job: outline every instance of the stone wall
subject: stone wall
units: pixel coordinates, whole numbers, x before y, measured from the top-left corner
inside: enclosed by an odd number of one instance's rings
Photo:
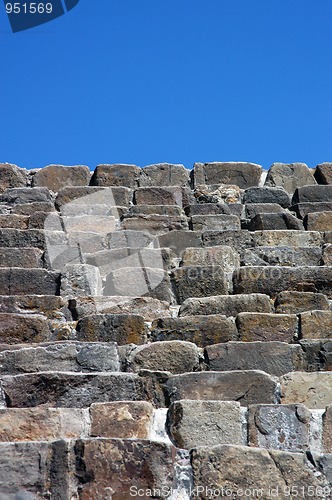
[[[332,163],[324,163],[311,170],[304,164],[274,164],[267,173],[256,163],[197,163],[190,172],[181,165],[161,164],[140,168],[134,165],[99,165],[92,174],[86,166],[67,167],[54,165],[30,172],[9,164],[0,164],[0,500],[23,499],[82,500],[148,498],[177,500],[227,498],[332,499]]]

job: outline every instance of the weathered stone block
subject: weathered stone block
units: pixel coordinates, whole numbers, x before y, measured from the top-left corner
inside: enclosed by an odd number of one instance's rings
[[[17,205],[12,206],[11,214],[15,214],[20,215],[31,216],[37,212],[54,212],[55,208],[53,202],[33,202],[31,203],[25,203]]]
[[[204,231],[202,234],[203,246],[206,247],[224,245],[232,247],[235,251],[240,252],[247,248],[254,247],[254,242],[253,237],[254,233],[244,230],[239,230],[237,231]]]
[[[228,293],[228,286],[225,274],[221,266],[192,266],[190,267],[182,267],[173,271],[172,277],[178,302],[181,303],[185,300],[192,297],[202,297],[218,295],[223,295]]]
[[[151,328],[151,338],[153,341],[182,340],[195,343],[198,347],[204,347],[207,345],[216,344],[220,342],[225,342],[238,339],[238,333],[234,323],[226,318],[226,316],[216,314],[205,316],[186,316],[174,318],[160,318],[153,321]]]
[[[11,268],[9,267],[32,268],[43,268],[44,266],[42,259],[43,253],[40,249],[34,248],[0,248],[0,267]]]
[[[51,332],[47,320],[41,316],[17,315],[5,313],[0,313],[0,342],[11,344],[26,342],[40,342],[49,340]]]
[[[126,213],[126,217],[134,217],[142,215],[161,215],[165,216],[174,217],[184,215],[184,212],[180,206],[176,205],[133,205],[129,207],[129,211]]]
[[[117,207],[128,207],[130,202],[132,199],[132,193],[129,188],[117,186],[111,187],[81,186],[75,187],[67,187],[63,188],[59,191],[55,201],[55,205],[58,210],[63,210],[63,206],[72,203],[72,206],[84,204],[82,205],[90,206],[104,204],[111,209]]]
[[[195,185],[202,184],[234,184],[238,186],[242,189],[245,189],[251,186],[258,186],[263,168],[260,165],[243,162],[213,162],[211,163],[195,163],[193,171],[194,181]]]
[[[167,247],[171,249],[176,255],[181,256],[183,251],[190,247],[201,247],[202,245],[201,232],[187,231],[171,231],[167,233],[160,235],[157,240],[159,247]]]
[[[140,171],[141,171],[140,167],[135,165],[123,164],[101,164],[96,167],[92,176],[90,184],[92,186],[124,186],[130,188],[136,188],[139,184]]]
[[[275,203],[251,203],[246,205],[245,206],[245,214],[247,219],[251,219],[257,215],[264,213],[264,214],[269,213],[273,213],[273,214],[286,212],[285,211],[279,204]]]
[[[46,244],[45,239],[45,232],[41,230],[32,229],[28,230],[30,231],[7,228],[5,229],[0,229],[0,247],[16,248],[33,247],[44,249]]]
[[[323,163],[318,165],[317,164],[315,171],[314,176],[318,184],[332,184],[332,163],[326,162]]]
[[[283,314],[297,314],[301,313],[305,311],[320,310],[329,310],[329,303],[325,295],[320,293],[308,292],[285,291],[278,294],[275,301],[275,312]]]
[[[116,219],[112,216],[85,215],[84,216],[68,217],[63,217],[64,230],[68,233],[72,231],[87,231],[94,232],[100,234],[106,234],[111,232],[116,229]]]
[[[220,203],[201,203],[190,205],[185,208],[185,212],[187,216],[201,215],[216,215],[220,214],[231,215],[235,215],[241,218],[243,212],[244,206],[240,203],[232,203],[228,204],[218,202]]]
[[[283,213],[263,213],[255,215],[250,221],[247,226],[250,231],[263,230],[303,230],[303,225],[301,221],[289,213],[285,212]]]
[[[101,403],[95,403],[90,406],[91,429],[90,433],[92,437],[100,437],[129,439],[148,439],[153,416],[153,407],[150,403],[143,401],[136,401],[124,402]]]
[[[127,371],[132,371],[137,372],[141,370],[161,371],[165,371],[173,373],[184,373],[198,370],[199,366],[199,353],[196,345],[189,342],[175,340],[171,341],[156,342],[134,348],[129,354],[127,361]]]
[[[289,194],[293,194],[297,187],[316,184],[316,181],[314,177],[311,173],[307,165],[303,163],[293,163],[289,164],[281,163],[274,163],[269,169],[265,183],[266,186],[274,187],[277,186],[283,187]]]
[[[328,231],[332,230],[332,212],[313,212],[305,215],[303,222],[306,229],[312,231]]]
[[[269,403],[277,403],[276,399],[277,379],[261,371],[245,371],[203,372],[190,373],[170,376],[165,386],[170,403],[182,399],[207,400],[230,401],[239,401],[242,407],[250,404]]]
[[[0,228],[10,228],[19,229],[23,230],[28,228],[29,217],[25,216],[12,214],[7,214],[9,215],[0,215]]]
[[[292,205],[300,203],[328,202],[332,201],[332,185],[316,185],[308,186],[309,185],[297,188],[293,196],[292,201]]]
[[[272,312],[272,306],[268,295],[264,294],[240,294],[236,295],[229,295],[187,299],[182,305],[179,312],[179,316],[191,316],[202,315],[221,314],[227,316],[236,316],[241,312],[247,311],[250,312]]]
[[[279,246],[275,247],[271,246],[263,247],[258,247],[244,250],[241,256],[241,264],[245,266],[290,266],[294,267],[301,266],[317,266],[321,264],[322,255],[322,251],[320,247],[289,247]]]
[[[143,381],[138,375],[131,373],[79,373],[46,371],[48,372],[32,373],[21,375],[9,375],[0,377],[0,383],[5,395],[8,407],[33,407],[41,405],[54,406],[52,407],[85,408],[96,402],[142,400],[146,399],[143,393]]]
[[[328,405],[324,413],[322,418],[323,420],[323,434],[322,438],[323,452],[326,453],[332,453],[332,405]]]
[[[30,215],[29,222],[29,229],[44,229],[50,231],[62,231],[63,226],[62,225],[62,219],[58,213],[54,212],[37,211]]]
[[[31,203],[34,202],[52,202],[51,194],[47,188],[42,187],[34,188],[18,188],[6,189],[0,196],[0,203],[5,203],[10,205]]]
[[[79,320],[77,327],[77,339],[81,341],[96,342],[116,342],[120,345],[133,343],[134,344],[143,344],[146,340],[146,335],[144,321],[144,317],[132,314],[97,314],[95,315],[87,316]]]
[[[319,247],[322,242],[322,236],[318,231],[314,232],[291,230],[265,230],[263,231],[257,231],[252,233],[253,239],[253,246],[273,246],[296,247]]]
[[[300,203],[292,205],[289,209],[290,211],[295,212],[296,216],[301,219],[303,219],[307,214],[317,212],[323,212],[332,210],[332,202],[307,202],[303,203]]]
[[[300,313],[300,337],[303,339],[313,339],[328,338],[332,338],[332,311],[328,310],[313,310],[309,311]]]
[[[281,387],[281,403],[285,404],[296,403],[302,403],[311,409],[316,409],[323,408],[332,403],[332,372],[315,372],[311,373],[299,372],[294,372],[282,376],[280,379]]]
[[[306,361],[306,371],[310,372],[325,371],[332,371],[332,341],[328,339],[310,339],[308,340],[300,340],[299,342],[303,350]]]
[[[280,205],[281,207],[286,208],[291,205],[291,200],[289,194],[281,187],[251,187],[245,191],[244,196],[244,204],[256,203],[275,203]]]
[[[73,299],[77,296],[95,296],[102,295],[102,284],[99,271],[96,267],[86,264],[67,264],[64,268],[61,278],[61,295],[69,299]]]
[[[10,268],[8,269],[0,269],[0,295],[59,295],[60,283],[60,273],[48,271],[43,269],[28,269]]]
[[[191,229],[195,231],[216,230],[220,231],[227,230],[240,230],[241,226],[239,217],[235,215],[226,215],[223,214],[219,215],[195,215],[191,217],[189,224]]]
[[[194,192],[194,197],[198,204],[203,204],[207,203],[209,204],[214,203],[219,205],[221,204],[225,204],[229,205],[233,204],[237,204],[241,202],[241,191],[238,185],[230,184],[204,184],[202,185],[196,185]]]
[[[32,182],[32,187],[46,187],[54,192],[57,192],[64,187],[81,186],[87,186],[90,181],[90,172],[89,167],[80,165],[73,166],[53,165],[49,165],[39,170],[33,175]]]
[[[16,188],[25,187],[27,183],[27,173],[25,170],[21,169],[15,165],[7,163],[0,163],[0,193],[4,192],[8,188]]]
[[[305,360],[300,345],[288,345],[283,342],[271,341],[265,341],[263,342],[255,341],[253,342],[230,342],[223,344],[218,344],[207,346],[205,350],[206,360],[210,370],[215,371],[254,370],[261,370],[272,375],[279,376],[295,370],[303,370],[305,365]]]
[[[256,266],[239,268],[235,271],[233,277],[234,293],[268,293],[273,297],[278,293],[287,290],[321,292],[332,298],[332,267],[319,266],[292,268],[294,267]]]
[[[323,246],[322,261],[323,265],[329,266],[332,265],[332,244],[329,243]]]
[[[221,444],[235,444],[239,445],[243,444],[242,437],[242,427],[240,403],[233,401],[212,401],[180,400],[171,404],[168,410],[167,416],[166,427],[170,438],[176,447],[184,449],[189,449],[199,446],[213,446]]]
[[[134,203],[138,205],[158,205],[162,204],[167,205],[177,205],[182,207],[182,191],[180,187],[159,187],[144,187],[136,189],[134,193]]]
[[[196,248],[186,248],[182,255],[181,265],[185,267],[192,266],[219,266],[226,272],[233,271],[235,268],[240,267],[240,261],[239,256],[235,253],[231,247],[225,246],[214,246],[216,247]]]
[[[60,319],[65,316],[69,321],[71,318],[67,306],[67,302],[62,298],[58,296],[26,295],[12,295],[10,296],[0,296],[0,311],[4,313],[27,314],[40,314],[52,319]]]
[[[173,217],[166,215],[141,215],[137,217],[124,217],[122,221],[122,226],[124,230],[140,230],[148,232],[154,235],[162,234],[167,231],[180,230],[184,230],[188,229],[188,219],[184,216],[179,216]]]
[[[140,174],[139,183],[141,187],[150,186],[189,186],[190,180],[190,171],[181,164],[160,163],[146,166],[142,168]]]
[[[109,249],[130,248],[138,249],[142,249],[146,247],[153,248],[158,247],[158,240],[152,235],[147,232],[132,230],[121,230],[112,232],[107,235],[107,241]]]
[[[236,319],[236,324],[239,334],[239,339],[244,342],[259,341],[277,341],[291,343],[297,336],[297,315],[278,314],[274,314],[251,312],[240,312]]]

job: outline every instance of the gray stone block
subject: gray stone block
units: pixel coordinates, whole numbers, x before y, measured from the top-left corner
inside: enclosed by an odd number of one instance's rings
[[[4,268],[0,270],[0,295],[59,295],[60,289],[60,273],[48,271],[43,269]]]
[[[293,194],[297,187],[316,184],[316,181],[314,177],[311,173],[307,165],[303,163],[293,163],[289,164],[281,163],[274,163],[269,169],[265,183],[265,186],[275,187],[279,186],[284,188],[289,194]]]
[[[303,225],[301,221],[289,213],[284,212],[282,213],[263,213],[255,215],[248,223],[247,227],[250,231],[263,230],[303,230]]]
[[[55,205],[58,210],[64,210],[63,206],[72,203],[72,206],[84,204],[82,205],[90,206],[103,204],[107,205],[110,209],[114,208],[118,206],[123,207],[128,207],[130,202],[132,201],[132,192],[129,188],[117,186],[112,187],[86,186],[79,186],[75,187],[67,187],[63,188],[59,191],[55,201]]]
[[[204,315],[219,314],[236,317],[241,312],[247,311],[250,312],[263,312],[267,313],[272,312],[272,306],[268,295],[264,294],[239,294],[237,295],[229,295],[200,298],[191,298],[186,300],[182,305],[179,312],[179,316],[189,316]]]
[[[314,177],[318,183],[319,184],[328,185],[332,184],[332,163],[326,162],[318,165],[317,165],[315,170]]]
[[[219,266],[226,272],[233,271],[235,268],[240,267],[240,261],[238,256],[230,246],[216,246],[215,247],[195,248],[186,248],[183,253],[182,256],[181,266]]]
[[[285,210],[279,204],[275,203],[251,203],[246,205],[245,206],[245,214],[247,219],[251,219],[257,215],[260,214],[265,213],[272,213],[274,214],[279,213],[283,213]]]
[[[319,232],[315,231],[282,230],[265,230],[263,231],[256,231],[252,233],[253,242],[252,246],[269,246],[304,247],[319,247],[322,243],[322,236]]]
[[[172,281],[174,285],[175,293],[178,301],[181,305],[186,299],[193,297],[202,297],[228,294],[228,287],[226,275],[221,266],[192,266],[190,267],[182,267],[173,271],[172,276]]]
[[[43,253],[41,249],[35,248],[0,248],[0,267],[11,268],[9,267],[32,268],[43,268],[44,264],[42,259]]]
[[[251,187],[245,191],[244,196],[244,204],[256,203],[275,203],[280,205],[281,207],[286,208],[291,205],[291,199],[288,193],[281,187]]]
[[[217,230],[218,231],[231,230],[235,230],[235,231],[240,229],[240,219],[235,215],[226,215],[222,214],[220,215],[195,215],[190,218],[189,224],[191,229],[195,231]]]
[[[48,203],[52,202],[52,198],[49,190],[45,187],[32,188],[9,188],[4,191],[0,196],[0,203],[5,203],[10,205],[31,203],[34,202],[39,202]]]
[[[115,342],[120,345],[127,344],[142,344],[146,342],[146,336],[144,320],[142,316],[131,314],[96,314],[94,315],[86,316],[78,321],[77,328],[77,339],[86,342]]]
[[[181,256],[183,251],[185,251],[187,247],[201,247],[202,243],[201,232],[188,231],[171,231],[162,235],[158,236],[158,243],[160,247],[167,247],[178,256]]]
[[[97,296],[102,295],[102,282],[98,268],[87,264],[66,264],[61,277],[61,296],[62,296],[68,299],[73,299],[77,296]]]
[[[97,166],[91,178],[90,186],[100,186],[104,187],[115,186],[122,186],[130,188],[138,187],[139,183],[139,179],[141,170],[138,166],[134,165],[124,164],[102,164]]]
[[[286,247],[282,246],[272,247],[274,246],[266,247],[263,246],[244,250],[241,256],[241,266],[289,266],[293,267],[304,266],[317,266],[321,265],[322,257],[322,251],[320,247]]]
[[[144,187],[136,189],[134,193],[134,203],[138,205],[158,205],[162,204],[167,205],[177,205],[182,207],[182,191],[180,187],[175,187],[171,186],[167,187],[160,187],[156,186],[154,187]]]
[[[15,165],[7,163],[0,163],[0,193],[4,192],[8,188],[16,188],[25,187],[27,183],[27,171],[20,168]]]
[[[328,202],[332,202],[332,185],[313,185],[311,186],[305,186],[297,188],[293,196],[292,201],[292,205],[300,203]]]
[[[139,230],[148,232],[154,235],[162,234],[167,231],[180,230],[188,230],[188,219],[184,216],[155,215],[140,215],[136,217],[128,217],[124,216],[121,225],[124,230]]]
[[[302,203],[294,204],[289,208],[290,211],[295,212],[296,216],[300,219],[303,219],[307,214],[315,212],[321,212],[328,211],[332,210],[332,202],[306,202]]]
[[[245,230],[238,230],[236,231],[204,231],[202,234],[203,246],[206,247],[217,246],[224,245],[232,247],[235,251],[240,252],[247,248],[254,247],[254,241],[253,237],[255,233],[250,232]]]
[[[46,187],[54,192],[58,192],[61,188],[73,186],[86,186],[89,184],[91,175],[90,172],[89,167],[81,165],[70,166],[56,165],[49,165],[37,171],[32,178],[32,187]]]
[[[154,164],[146,166],[141,169],[141,173],[139,181],[141,187],[150,186],[189,186],[190,182],[190,170],[186,169],[182,164],[177,164],[162,163],[158,164]]]
[[[194,181],[195,185],[200,184],[234,184],[238,186],[242,189],[245,189],[251,186],[258,186],[263,168],[260,165],[243,162],[213,162],[211,163],[195,163],[193,171]]]

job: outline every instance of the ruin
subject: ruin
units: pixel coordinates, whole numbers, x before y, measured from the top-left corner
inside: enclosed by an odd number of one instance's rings
[[[302,163],[288,164],[274,163],[267,173],[259,165],[241,162],[196,163],[192,170],[176,164],[157,164],[141,168],[135,165],[98,165],[92,174],[88,167],[52,165],[30,171],[7,163],[0,165],[0,499],[102,500],[157,499],[181,500],[225,498],[332,499],[332,163],[322,163],[312,170]]]

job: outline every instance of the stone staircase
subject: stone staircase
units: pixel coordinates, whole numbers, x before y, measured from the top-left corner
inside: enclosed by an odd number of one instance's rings
[[[92,174],[86,166],[65,167],[54,165],[30,172],[10,164],[0,164],[0,500],[127,500],[131,498],[180,500],[225,498],[332,499],[332,162],[310,169],[304,164],[274,164],[266,174],[259,165],[247,163],[197,163],[191,172],[181,165],[161,164],[140,168],[134,165],[99,165]]]

